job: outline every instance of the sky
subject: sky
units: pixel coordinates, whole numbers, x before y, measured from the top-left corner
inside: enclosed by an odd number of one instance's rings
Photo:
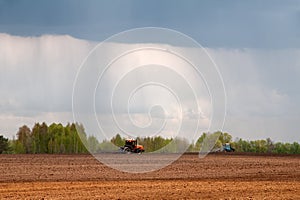
[[[291,142],[300,140],[299,128],[300,116],[300,79],[300,1],[294,1],[168,1],[20,1],[0,1],[0,134],[12,138],[24,123],[31,127],[36,122],[60,122],[65,123],[73,121],[72,106],[72,96],[73,86],[79,68],[86,57],[97,44],[115,34],[132,28],[151,27],[159,27],[171,29],[184,33],[202,45],[207,51],[216,64],[223,79],[227,100],[226,115],[223,131],[229,132],[235,137],[247,139],[264,139],[269,137],[276,141]],[[179,112],[172,102],[177,102],[169,93],[164,93],[154,87],[147,90],[146,94],[154,96],[165,95],[163,105],[168,105],[164,110],[155,106],[159,99],[143,100],[141,94],[129,101],[129,107],[133,105],[133,110],[141,107],[131,121],[143,126],[149,123],[148,109],[154,121],[162,116],[171,118],[165,114],[172,112],[191,116],[195,112],[187,108]],[[209,103],[209,94],[203,90],[204,100],[200,102],[203,113],[197,114],[204,120],[210,118]],[[99,116],[100,123],[104,123],[109,130],[118,131],[109,126],[109,116]],[[135,44],[132,40],[125,44],[111,44],[116,48],[132,48]],[[112,70],[106,81],[110,82],[120,72]],[[177,127],[179,121],[171,120],[170,129]],[[119,121],[125,122],[122,113],[118,112]],[[184,51],[192,53],[191,47],[183,46]],[[114,89],[108,84],[105,95]],[[190,95],[183,95],[187,106]],[[119,99],[127,98],[121,91]],[[140,71],[135,71],[134,77],[139,77]],[[174,80],[171,76],[166,79],[175,82],[179,79]],[[95,130],[87,124],[86,130]],[[86,77],[82,82],[88,82],[90,78]],[[145,119],[138,113],[147,114]],[[140,79],[133,79],[136,85]],[[146,70],[142,73],[154,73]],[[107,108],[106,104],[102,104],[103,108]],[[98,112],[103,115],[102,108]],[[157,67],[152,65],[153,70]]]

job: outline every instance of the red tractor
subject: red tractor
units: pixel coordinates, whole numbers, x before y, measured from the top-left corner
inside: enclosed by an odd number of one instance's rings
[[[125,145],[121,147],[120,146],[120,151],[126,153],[140,153],[144,152],[144,147],[142,145],[138,145],[136,139],[128,139],[126,140],[125,141]]]

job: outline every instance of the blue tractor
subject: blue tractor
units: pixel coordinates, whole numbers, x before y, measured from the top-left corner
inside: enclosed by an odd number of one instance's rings
[[[229,144],[231,143],[225,143],[225,145],[223,145],[223,151],[228,152],[233,152],[236,150]]]

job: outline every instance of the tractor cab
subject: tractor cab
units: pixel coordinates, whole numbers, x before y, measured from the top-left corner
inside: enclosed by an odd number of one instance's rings
[[[128,139],[125,141],[125,145],[123,146],[128,147],[131,149],[134,149],[135,146],[137,146],[137,140],[133,139]]]

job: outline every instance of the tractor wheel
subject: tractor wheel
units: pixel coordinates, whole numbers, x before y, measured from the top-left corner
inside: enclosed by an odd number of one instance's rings
[[[137,149],[136,152],[136,153],[141,154],[142,153],[141,149]]]
[[[123,151],[128,154],[132,152],[131,151],[130,148],[126,147],[125,147]]]

